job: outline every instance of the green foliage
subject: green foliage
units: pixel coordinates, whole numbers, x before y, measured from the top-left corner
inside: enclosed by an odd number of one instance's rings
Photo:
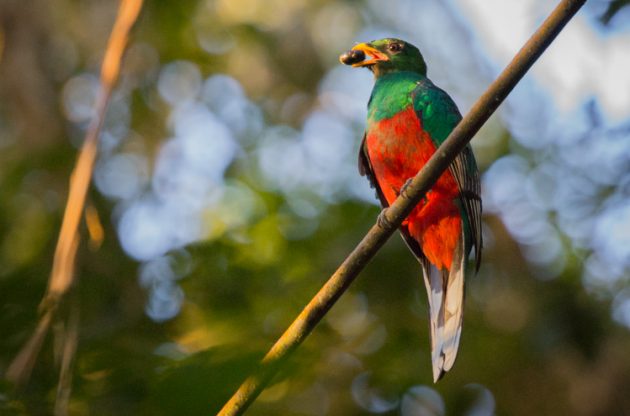
[[[245,353],[242,345],[211,348],[182,360],[174,364],[167,365],[161,372],[154,377],[148,401],[153,404],[154,414],[170,415],[174,414],[203,415],[216,413],[229,398],[245,377],[255,370],[257,362],[263,356],[259,353]]]

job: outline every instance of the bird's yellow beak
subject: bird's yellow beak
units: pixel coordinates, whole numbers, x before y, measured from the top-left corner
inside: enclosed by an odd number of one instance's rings
[[[370,65],[375,64],[378,62],[389,61],[388,56],[372,46],[366,43],[361,43],[354,46],[351,50],[360,51],[364,53],[368,59],[352,64],[353,67],[361,67]]]

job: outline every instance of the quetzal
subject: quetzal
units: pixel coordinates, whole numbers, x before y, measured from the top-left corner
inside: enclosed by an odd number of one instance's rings
[[[368,105],[367,126],[359,152],[359,172],[368,177],[383,207],[388,207],[398,196],[408,180],[416,175],[461,119],[458,109],[447,93],[433,84],[427,77],[427,68],[421,53],[415,46],[398,39],[389,38],[357,45],[340,57],[342,63],[356,67],[366,67],[374,73],[375,82]],[[482,249],[480,184],[478,169],[471,149],[468,145],[403,222],[400,229],[403,239],[421,264],[429,302],[431,345],[434,382],[451,369],[456,358],[461,332],[467,259],[474,247],[476,271],[479,267]]]

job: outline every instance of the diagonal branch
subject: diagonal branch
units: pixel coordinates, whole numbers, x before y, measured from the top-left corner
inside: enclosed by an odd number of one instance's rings
[[[92,176],[98,145],[99,134],[102,127],[111,93],[119,75],[122,57],[127,43],[130,31],[138,16],[142,6],[142,0],[121,0],[116,20],[111,33],[101,68],[100,88],[95,107],[94,115],[89,126],[74,169],[70,177],[69,193],[56,248],[48,287],[40,306],[41,317],[36,330],[11,363],[6,372],[6,378],[17,384],[23,384],[28,380],[41,346],[60,303],[72,285],[75,279],[74,267],[80,236],[78,230]]]
[[[63,329],[62,334],[63,342],[61,354],[60,373],[54,409],[54,416],[64,416],[68,415],[68,409],[70,401],[72,389],[72,369],[75,359],[78,341],[79,331],[79,315],[80,309],[76,298],[71,304],[67,326]]]
[[[466,145],[570,20],[587,0],[562,0],[552,13],[542,24],[499,76],[479,99],[423,168],[413,179],[407,189],[388,209],[385,213],[388,225],[383,227],[374,225],[367,234],[273,346],[263,359],[256,373],[248,377],[219,412],[220,416],[239,415],[245,412],[270,381],[287,358],[304,340],[398,227]]]

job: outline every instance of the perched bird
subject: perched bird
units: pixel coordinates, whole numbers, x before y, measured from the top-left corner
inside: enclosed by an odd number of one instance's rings
[[[359,172],[368,177],[383,207],[387,208],[399,195],[408,181],[416,175],[461,119],[458,109],[448,94],[433,84],[427,77],[427,67],[420,52],[415,46],[398,39],[389,38],[356,45],[340,57],[342,63],[356,67],[366,67],[374,73],[375,83],[368,105],[367,126],[359,154]],[[482,243],[481,234],[481,207],[479,174],[474,156],[470,147],[466,147],[399,227],[403,238],[421,264],[429,302],[430,326],[433,372],[435,383],[451,369],[457,354],[463,318],[464,284],[468,256],[474,247],[476,268],[480,265]]]

